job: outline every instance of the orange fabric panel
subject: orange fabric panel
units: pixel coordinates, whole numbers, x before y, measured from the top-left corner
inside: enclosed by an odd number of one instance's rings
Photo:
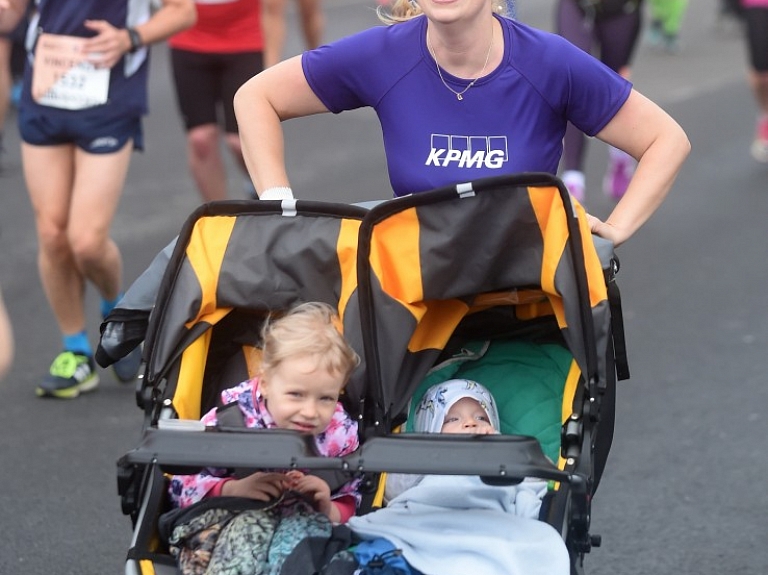
[[[384,291],[402,303],[411,310],[414,316],[418,315],[410,304],[414,302],[421,302],[423,298],[420,255],[419,250],[419,229],[417,213],[414,207],[394,215],[376,226],[372,241],[370,256],[371,268],[381,284]]]
[[[557,187],[549,188],[529,188],[529,197],[542,232],[544,251],[542,265],[541,286],[551,295],[550,300],[561,329],[566,327],[562,298],[557,294],[554,284],[556,270],[566,246],[568,235],[567,227],[561,224],[568,217],[565,211],[567,207],[561,201]],[[598,303],[607,299],[607,291],[603,276],[602,265],[596,252],[584,209],[579,203],[574,202],[579,218],[579,229],[582,240],[584,258],[587,276],[591,307],[595,307]]]
[[[427,349],[443,349],[458,324],[467,313],[469,308],[465,303],[459,300],[451,299],[449,300],[436,300],[425,302],[423,306],[419,306],[423,312],[418,319],[418,324],[409,342],[408,348],[412,353]]]
[[[236,221],[236,216],[204,217],[195,224],[186,249],[186,256],[199,282],[202,293],[202,300],[201,307],[196,317],[187,322],[186,327],[190,328],[199,322],[200,318],[215,311],[217,307],[217,299],[216,295],[220,272],[232,231]]]
[[[209,329],[184,350],[182,357],[177,385],[173,399],[174,408],[178,414],[179,419],[201,419],[201,393],[202,383],[212,331]]]
[[[543,235],[543,253],[541,269],[541,286],[550,296],[550,301],[561,328],[566,326],[563,303],[555,288],[555,274],[567,241],[568,235],[567,227],[558,224],[566,219],[564,206],[559,196],[559,190],[555,187],[549,188],[529,188],[529,197]],[[554,218],[555,224],[550,225]]]
[[[341,281],[340,300],[338,306],[339,315],[343,323],[344,313],[350,298],[357,287],[357,249],[360,226],[361,222],[356,220],[342,220],[341,226],[337,243],[337,250],[341,272]]]
[[[581,376],[581,372],[575,360],[571,364],[564,386],[561,420],[564,424],[569,419],[573,411],[573,401],[579,381]],[[560,470],[565,468],[566,461],[561,454],[558,459],[557,465]]]

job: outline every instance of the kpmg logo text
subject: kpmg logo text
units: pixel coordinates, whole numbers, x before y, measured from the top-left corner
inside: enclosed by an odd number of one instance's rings
[[[493,169],[501,168],[508,159],[507,136],[470,136],[431,134],[431,150],[425,164],[429,166],[442,167],[456,166],[462,168],[479,168],[483,167]]]

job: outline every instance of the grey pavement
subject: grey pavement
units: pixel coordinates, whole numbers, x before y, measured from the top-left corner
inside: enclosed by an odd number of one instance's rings
[[[634,68],[635,87],[664,106],[687,130],[694,148],[671,195],[653,219],[618,253],[632,379],[619,383],[616,434],[608,466],[593,506],[593,530],[603,536],[603,545],[586,557],[587,572],[599,575],[665,573],[703,575],[768,573],[768,496],[760,484],[768,469],[760,454],[768,429],[764,411],[768,401],[768,327],[765,298],[768,197],[768,166],[757,165],[748,155],[756,111],[746,85],[745,51],[738,32],[715,25],[716,0],[694,0],[684,23],[682,52],[674,57],[639,47]],[[121,572],[130,536],[130,520],[121,514],[116,488],[115,461],[138,441],[142,415],[133,402],[133,388],[120,385],[104,370],[100,390],[71,402],[36,400],[33,387],[58,349],[59,337],[42,292],[36,270],[36,244],[32,214],[23,184],[12,116],[6,141],[6,172],[0,178],[0,279],[16,332],[18,351],[13,371],[0,386],[3,424],[0,440],[0,574],[101,574]],[[199,200],[185,165],[183,135],[173,99],[164,46],[153,48],[150,114],[145,123],[147,151],[134,157],[113,233],[124,254],[126,282],[130,283],[173,236]],[[289,169],[294,189],[300,197],[344,201],[368,200],[389,196],[380,131],[372,111],[292,120],[286,124]],[[328,41],[376,23],[372,3],[328,0]],[[607,153],[599,141],[589,147],[587,207],[598,216],[607,216],[613,204],[598,191]],[[520,19],[550,29],[554,0],[521,0]],[[99,322],[97,296],[87,292],[93,337]],[[289,52],[300,50],[294,26]],[[233,196],[241,183],[232,171]]]

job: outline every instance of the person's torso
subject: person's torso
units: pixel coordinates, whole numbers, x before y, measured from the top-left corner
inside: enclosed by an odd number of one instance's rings
[[[84,38],[94,37],[96,33],[85,26],[85,20],[104,20],[116,28],[134,26],[147,20],[150,13],[150,0],[40,0],[37,6],[37,13],[31,22],[28,36],[30,50],[22,94],[21,106],[39,106],[31,98],[31,87],[36,41],[40,34],[51,34]],[[140,115],[146,113],[147,105],[146,87],[148,72],[148,50],[143,49],[135,54],[126,54],[109,72],[108,100],[105,104],[78,112],[100,114],[103,118],[125,115]],[[46,106],[46,110],[55,113],[60,109]]]
[[[363,106],[374,106],[381,122],[391,184],[396,195],[403,195],[485,177],[524,172],[556,173],[562,150],[562,140],[568,118],[591,135],[599,131],[616,112],[629,94],[630,85],[594,59],[588,60],[567,42],[557,37],[501,18],[505,49],[503,61],[494,71],[479,80],[458,99],[456,93],[465,89],[469,81],[455,78],[443,71],[441,78],[424,40],[426,22],[423,17],[409,22],[368,31],[347,42],[342,51],[330,49],[324,58],[322,49],[304,54],[305,72],[312,88],[333,112]],[[327,64],[333,58],[339,63]]]
[[[263,37],[261,27],[261,4],[259,0],[196,0],[197,20],[194,26],[173,36],[169,41],[170,46],[177,49],[207,53],[259,52],[263,50]]]

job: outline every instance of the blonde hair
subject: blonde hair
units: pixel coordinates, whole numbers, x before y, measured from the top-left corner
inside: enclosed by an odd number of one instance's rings
[[[418,4],[415,0],[394,0],[389,7],[379,4],[376,9],[378,18],[385,24],[390,25],[410,20],[415,17],[424,13]],[[508,0],[491,0],[492,10],[499,15],[507,17],[511,17]]]
[[[259,370],[263,375],[277,368],[280,363],[293,357],[306,356],[318,357],[318,368],[342,375],[345,384],[353,370],[360,364],[360,359],[356,352],[351,348],[339,330],[341,323],[336,311],[330,305],[319,302],[307,302],[294,307],[284,315],[276,318],[269,317],[262,329],[262,358]]]

